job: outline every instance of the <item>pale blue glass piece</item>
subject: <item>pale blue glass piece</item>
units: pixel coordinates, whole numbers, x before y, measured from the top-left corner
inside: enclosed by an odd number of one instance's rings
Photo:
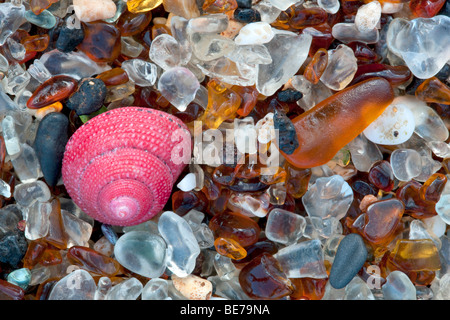
[[[32,277],[30,270],[27,268],[22,268],[13,271],[8,275],[7,280],[8,282],[20,287],[25,290],[27,289],[29,285],[31,280],[31,275]]]
[[[31,10],[29,10],[25,12],[25,16],[26,20],[35,25],[45,29],[49,29],[53,28],[56,24],[56,19],[55,17],[50,11],[46,10],[42,11],[39,15],[34,14]]]

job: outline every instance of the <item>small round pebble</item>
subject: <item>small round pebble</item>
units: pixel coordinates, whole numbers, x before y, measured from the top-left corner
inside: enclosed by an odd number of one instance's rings
[[[262,44],[270,42],[273,38],[275,34],[272,28],[269,23],[263,22],[254,22],[246,25],[240,29],[239,34],[235,39],[235,43],[238,45],[251,45]]]
[[[78,115],[88,115],[100,109],[101,108],[106,97],[107,91],[106,86],[102,80],[93,78],[94,79],[87,79],[82,81],[78,89],[75,93],[70,96],[66,103],[67,107],[72,110],[75,110]]]
[[[237,8],[234,12],[234,19],[240,22],[247,23],[261,21],[261,16],[259,12],[251,8],[247,8],[241,9],[242,8]]]
[[[67,27],[62,27],[61,29],[56,43],[56,47],[59,51],[64,52],[70,52],[74,51],[79,44],[83,41],[85,35],[84,32],[83,28],[78,28],[80,29],[73,28],[71,29]]]
[[[191,274],[185,277],[179,277],[175,275],[172,275],[172,279],[174,287],[185,297],[190,300],[209,300],[212,294],[212,283],[207,280]]]
[[[63,114],[58,112],[54,112],[46,115],[40,122],[37,131],[36,138],[34,144],[34,148],[41,167],[42,172],[45,180],[50,186],[55,186],[60,178],[61,174],[62,161],[66,145],[68,141],[68,135],[69,119]]]
[[[414,132],[415,126],[415,120],[412,112],[405,104],[397,104],[394,99],[394,102],[373,122],[363,131],[366,138],[374,143],[384,145],[397,145],[406,142],[411,137]]]
[[[329,278],[329,282],[332,287],[336,289],[342,289],[352,280],[365,263],[368,255],[367,249],[361,236],[357,234],[353,233],[345,236],[341,241],[337,250],[335,258],[332,265]]]

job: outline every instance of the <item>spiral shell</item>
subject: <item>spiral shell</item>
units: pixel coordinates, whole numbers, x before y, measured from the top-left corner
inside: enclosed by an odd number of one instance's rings
[[[73,200],[83,211],[99,221],[107,224],[124,226],[135,225],[149,220],[161,211],[168,200],[174,183],[190,159],[192,146],[190,134],[183,122],[174,116],[154,109],[134,107],[124,107],[105,112],[89,120],[74,133],[67,144],[63,160],[62,177],[67,191]]]

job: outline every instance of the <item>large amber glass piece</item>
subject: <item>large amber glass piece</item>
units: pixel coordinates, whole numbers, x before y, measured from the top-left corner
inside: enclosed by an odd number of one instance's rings
[[[58,75],[51,78],[46,81],[39,86],[34,92],[27,102],[27,107],[31,109],[38,109],[50,105],[54,103],[65,99],[71,95],[75,91],[77,87],[77,81],[69,76],[62,75]]]
[[[209,227],[213,231],[215,238],[221,237],[235,240],[243,247],[249,246],[257,242],[259,237],[260,232],[260,228],[256,222],[250,218],[237,213],[229,212],[222,212],[224,213],[217,214],[210,220]]]
[[[84,52],[95,62],[112,62],[120,55],[121,49],[121,34],[118,28],[114,25],[99,21],[95,22],[87,23],[82,23],[83,28],[85,35],[84,39],[78,47],[78,49]]]
[[[123,272],[123,270],[120,264],[114,258],[108,257],[92,249],[86,247],[78,246],[74,246],[69,249],[67,254],[67,258],[71,264],[76,265],[85,270],[91,273],[96,274],[100,276],[104,276],[111,277],[119,274]]]
[[[293,153],[289,155],[280,150],[281,154],[294,166],[300,168],[309,168],[323,165],[332,159],[336,153],[354,139],[387,108],[394,98],[394,94],[391,86],[388,81],[382,78],[374,78],[362,82],[341,91],[324,100],[311,109],[293,119],[292,122],[296,128],[299,146]]]
[[[290,295],[293,291],[293,287],[291,282],[283,272],[279,263],[273,256],[267,253],[264,253],[255,258],[244,267],[239,274],[239,282],[243,290],[250,298],[258,300],[276,300]]]
[[[438,249],[432,240],[428,239],[413,240],[404,239],[398,240],[394,249],[391,253],[388,260],[389,260],[390,266],[402,271],[411,271],[415,272],[424,271],[436,271],[441,269],[440,259]]]

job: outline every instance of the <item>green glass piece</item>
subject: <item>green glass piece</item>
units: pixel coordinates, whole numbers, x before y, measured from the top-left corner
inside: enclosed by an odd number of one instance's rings
[[[102,113],[107,111],[107,108],[104,106],[103,105],[100,109],[93,113],[88,115],[80,115],[79,117],[82,122],[85,123],[94,117]]]

